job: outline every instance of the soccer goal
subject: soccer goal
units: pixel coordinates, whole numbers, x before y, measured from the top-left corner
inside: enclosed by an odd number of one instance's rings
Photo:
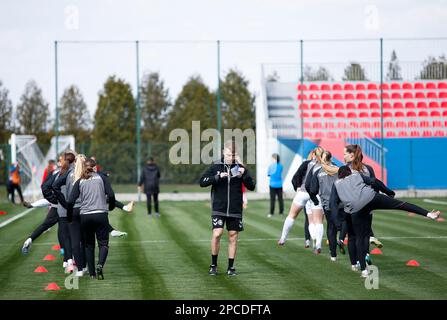
[[[33,199],[41,197],[41,190],[40,188],[45,167],[47,166],[48,160],[52,159],[56,160],[57,155],[55,151],[62,152],[68,149],[75,150],[75,141],[74,136],[71,135],[58,137],[58,148],[56,148],[56,137],[52,137],[50,147],[46,155],[44,156],[37,143],[37,138],[33,135],[20,135],[12,134],[9,142],[11,147],[11,162],[20,164],[21,172],[23,196]]]

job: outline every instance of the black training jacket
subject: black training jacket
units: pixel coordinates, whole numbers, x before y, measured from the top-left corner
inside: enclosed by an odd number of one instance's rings
[[[205,171],[200,179],[200,186],[203,187],[212,186],[211,191],[212,215],[225,216],[235,218],[241,218],[243,209],[242,184],[244,184],[247,189],[251,191],[255,190],[255,184],[246,167],[243,176],[236,176],[229,178],[225,177],[220,179],[220,172],[230,172],[231,168],[235,167],[236,163],[229,165],[224,164],[223,159],[214,163]]]

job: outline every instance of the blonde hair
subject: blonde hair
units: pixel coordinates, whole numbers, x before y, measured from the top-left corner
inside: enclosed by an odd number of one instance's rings
[[[82,154],[78,154],[76,158],[75,166],[74,170],[73,181],[76,181],[80,179],[82,175],[84,167],[85,159],[86,161],[86,156]]]
[[[332,155],[329,151],[325,150],[322,154],[321,159],[321,165],[323,169],[327,174],[332,176],[338,173],[339,168],[332,163],[331,158],[332,160]]]
[[[314,149],[308,154],[307,160],[311,160],[315,157],[317,161],[317,162],[321,163],[321,159],[322,155],[325,150],[321,147],[319,146]]]

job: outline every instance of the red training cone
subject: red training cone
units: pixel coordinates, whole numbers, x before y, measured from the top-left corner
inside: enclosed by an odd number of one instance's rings
[[[54,245],[52,248],[52,250],[56,250],[57,251],[61,249],[61,246],[59,245]]]
[[[49,254],[45,256],[43,260],[46,261],[51,261],[56,260],[56,259],[54,255]]]
[[[60,290],[60,287],[55,283],[51,283],[46,286],[44,290],[47,291],[55,291]]]
[[[49,271],[45,268],[46,267],[41,266],[37,267],[34,271],[36,273],[45,273]]]
[[[421,265],[415,260],[409,260],[406,265],[409,266],[414,266],[416,267]]]
[[[384,253],[378,248],[374,248],[371,252],[370,250],[370,254],[373,254],[377,255],[382,254]]]
[[[5,211],[0,211],[0,215],[5,215],[8,213]]]
[[[345,239],[344,241],[344,245],[348,245],[348,239]]]

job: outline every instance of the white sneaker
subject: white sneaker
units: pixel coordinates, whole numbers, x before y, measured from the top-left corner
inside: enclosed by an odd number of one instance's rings
[[[352,265],[351,267],[352,271],[356,272],[359,271],[360,271],[360,267],[357,263],[356,265]]]
[[[86,267],[81,270],[84,272],[84,273],[88,271],[88,268]]]
[[[270,218],[274,216],[272,214],[268,214],[267,217]]]
[[[127,233],[126,232],[122,232],[118,230],[112,230],[111,232],[111,236],[114,237],[126,237],[127,235]]]
[[[382,248],[383,246],[383,244],[375,237],[370,237],[370,244],[373,244],[379,248]]]
[[[330,259],[332,262],[336,262],[336,257],[330,257]]]
[[[81,271],[77,271],[75,274],[76,277],[82,277],[84,275],[84,271],[82,269]]]
[[[24,242],[22,249],[22,253],[25,254],[27,254],[29,251],[30,246],[32,242],[32,240],[33,239],[29,238]]]
[[[65,262],[63,262],[63,267],[64,269],[68,267],[68,262],[63,261]]]
[[[427,215],[427,217],[433,220],[437,220],[435,219],[439,218],[441,212],[438,210],[439,211],[434,211],[434,210],[430,212]]]
[[[134,205],[134,201],[131,201],[131,202],[124,206],[123,209],[128,212],[132,212],[133,210]]]
[[[155,215],[156,218],[160,217],[160,213],[156,212]]]
[[[368,278],[369,274],[369,273],[368,269],[366,269],[361,272],[361,277],[364,278]]]
[[[309,248],[310,246],[310,240],[305,240],[305,248]]]

